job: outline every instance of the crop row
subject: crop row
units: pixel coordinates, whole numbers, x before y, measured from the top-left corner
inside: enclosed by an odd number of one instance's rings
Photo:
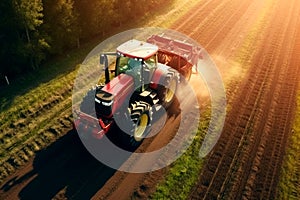
[[[10,174],[29,160],[37,152],[51,143],[64,134],[66,130],[72,128],[71,103],[72,103],[71,98],[73,82],[76,72],[76,70],[63,77],[59,77],[32,90],[24,95],[18,97],[13,101],[11,106],[0,114],[0,118],[2,119],[0,130],[1,134],[0,139],[1,146],[0,151],[1,175],[0,180],[2,181],[6,176]]]

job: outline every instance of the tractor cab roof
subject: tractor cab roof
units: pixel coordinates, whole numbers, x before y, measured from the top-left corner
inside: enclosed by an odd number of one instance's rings
[[[158,50],[158,47],[155,45],[145,42],[140,41],[133,39],[132,39],[120,45],[117,49],[118,52],[128,57],[135,58],[140,58],[145,60],[149,58],[155,54]]]

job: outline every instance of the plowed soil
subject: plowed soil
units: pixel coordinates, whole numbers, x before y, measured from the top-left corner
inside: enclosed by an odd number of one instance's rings
[[[210,0],[201,1],[173,24],[171,28],[187,34],[201,44],[212,56],[220,70],[225,83],[229,106],[226,121],[221,137],[213,150],[207,157],[197,183],[191,192],[189,198],[194,199],[274,199],[282,161],[295,110],[295,98],[300,75],[300,2],[296,0],[287,1],[281,0],[244,0]],[[146,199],[153,192],[158,181],[162,179],[168,168],[149,173],[141,174],[126,173],[114,170],[96,161],[84,148],[78,138],[75,131],[71,130],[49,147],[41,151],[23,167],[5,181],[1,187],[0,199],[124,199],[139,198]],[[158,148],[168,143],[176,132],[176,128],[179,123],[180,115],[170,115],[160,136],[144,142],[139,149],[150,151]],[[192,76],[192,84],[196,84]],[[200,100],[204,96],[199,94]]]

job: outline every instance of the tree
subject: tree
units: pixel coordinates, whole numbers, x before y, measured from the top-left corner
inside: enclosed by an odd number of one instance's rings
[[[65,50],[75,46],[79,37],[79,30],[77,20],[78,16],[74,9],[74,4],[73,0],[44,0],[44,23],[42,27],[43,32],[47,35],[48,40],[51,47],[51,54],[63,53]]]
[[[112,23],[116,21],[116,16],[117,14],[114,9],[114,5],[116,0],[75,0],[74,5],[76,10],[78,14],[78,23],[80,24],[80,28],[81,38],[84,39],[88,39],[92,37],[96,36],[99,34],[103,35],[108,32],[111,28]]]
[[[79,25],[80,39],[85,39],[91,37],[92,33],[94,29],[94,25],[92,21],[93,5],[90,3],[93,1],[89,0],[75,0],[74,5],[76,12],[77,14],[78,12],[78,23]],[[94,1],[96,2],[95,4],[99,1]]]
[[[36,69],[40,63],[45,57],[44,49],[49,48],[49,46],[45,39],[41,35],[38,28],[43,22],[43,4],[41,0],[12,0],[14,8],[19,25],[18,32],[20,37],[23,41],[23,45],[18,45],[18,52],[22,54],[27,59],[30,64],[31,68]]]
[[[9,74],[11,70],[12,71],[16,70],[18,69],[14,69],[14,59],[12,59],[14,52],[15,47],[18,42],[18,36],[17,31],[16,31],[18,26],[16,22],[15,15],[12,3],[12,1],[8,0],[5,1],[0,1],[0,15],[1,13],[0,22],[0,59],[1,63],[0,68],[0,73],[3,74]]]
[[[30,35],[29,31],[35,31],[37,27],[41,25],[43,22],[42,17],[43,19],[43,12],[42,14],[43,9],[43,5],[41,0],[14,0],[14,2],[15,10],[19,18],[21,23],[25,29],[26,35],[29,44],[31,41]]]

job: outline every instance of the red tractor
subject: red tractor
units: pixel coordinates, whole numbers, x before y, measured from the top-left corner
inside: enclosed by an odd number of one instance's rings
[[[152,118],[152,109],[162,106],[167,110],[174,100],[177,88],[182,78],[189,80],[192,73],[192,68],[195,60],[201,59],[201,49],[186,43],[168,38],[163,36],[153,35],[146,42],[140,41],[134,39],[121,44],[114,53],[103,53],[100,57],[100,64],[104,65],[105,73],[105,83],[97,85],[95,89],[89,91],[82,101],[75,124],[76,128],[80,129],[80,133],[91,134],[99,140],[109,131],[113,124],[117,124],[127,134],[113,133],[111,134],[120,134],[119,138],[132,146],[136,146],[140,144],[144,137],[148,134],[150,125]],[[115,56],[116,60],[114,64],[108,65],[108,56]]]

